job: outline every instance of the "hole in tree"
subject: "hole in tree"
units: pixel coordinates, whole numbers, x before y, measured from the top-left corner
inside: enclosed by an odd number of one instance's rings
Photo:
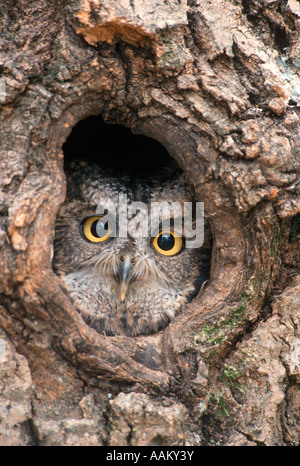
[[[65,163],[67,166],[73,159],[83,159],[89,162],[96,163],[103,168],[116,171],[116,173],[125,172],[135,175],[139,175],[143,176],[147,173],[154,175],[159,172],[163,173],[164,168],[169,167],[180,169],[175,161],[171,158],[166,150],[160,143],[153,139],[142,135],[134,135],[131,130],[121,125],[105,123],[100,116],[92,116],[81,121],[74,127],[63,148]]]
[[[58,213],[54,246],[54,270],[62,278],[76,308],[80,312],[87,324],[100,333],[108,336],[117,335],[135,336],[152,334],[164,329],[200,291],[202,285],[209,277],[211,253],[211,239],[205,237],[205,246],[189,246],[191,237],[185,237],[187,226],[184,205],[187,201],[191,206],[194,200],[194,190],[175,161],[161,144],[152,138],[134,134],[124,126],[105,124],[100,116],[92,116],[78,123],[73,129],[63,147],[68,186],[66,200]],[[171,210],[154,217],[156,233],[153,233],[152,215],[153,201],[158,204],[162,201],[171,206]],[[120,233],[120,194],[127,196],[125,210],[127,229],[125,236]],[[184,232],[177,235],[175,217],[179,217]],[[139,222],[145,222],[145,211],[141,210],[141,201],[146,209],[146,229],[141,231]],[[195,209],[189,220],[191,227],[195,233]],[[159,238],[162,234],[173,241],[166,246]],[[130,222],[140,214],[140,218],[130,231]],[[135,203],[139,203],[136,211],[129,210]],[[105,232],[102,224],[107,213],[111,215],[105,218]],[[202,228],[198,217],[198,228]]]

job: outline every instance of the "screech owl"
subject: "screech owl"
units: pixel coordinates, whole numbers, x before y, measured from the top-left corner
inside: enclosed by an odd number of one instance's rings
[[[193,201],[194,191],[181,171],[172,170],[166,175],[167,170],[161,175],[137,177],[126,174],[118,174],[95,164],[77,160],[72,162],[65,170],[67,179],[67,193],[66,198],[57,215],[54,249],[53,268],[60,277],[75,307],[89,325],[101,334],[134,336],[152,334],[165,328],[168,324],[198,292],[203,283],[209,278],[211,247],[211,238],[206,229],[202,248],[186,248],[184,233],[177,234],[174,225],[174,218],[169,219],[169,228],[161,230],[161,225],[157,225],[157,234],[153,237],[150,230],[150,221],[147,234],[126,235],[122,237],[116,233],[120,226],[115,218],[119,210],[120,195],[126,196],[128,207],[139,201],[150,208],[155,202],[174,201],[181,206],[186,202]],[[99,216],[99,205],[102,210]]]

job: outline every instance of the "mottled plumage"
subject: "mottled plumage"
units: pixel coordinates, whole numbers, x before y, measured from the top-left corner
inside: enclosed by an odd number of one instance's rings
[[[206,233],[204,246],[197,249],[183,249],[177,254],[170,256],[159,253],[153,245],[153,238],[122,238],[116,237],[95,243],[87,240],[82,231],[82,220],[96,214],[96,209],[99,204],[109,210],[117,205],[120,193],[127,195],[129,205],[135,201],[141,201],[148,205],[154,201],[170,201],[189,202],[193,200],[193,190],[182,173],[177,171],[168,174],[164,171],[159,175],[140,178],[124,174],[117,175],[101,168],[97,165],[75,160],[66,170],[68,188],[66,200],[60,209],[57,217],[53,265],[56,272],[61,278],[76,308],[88,324],[99,332],[108,335],[121,334],[131,336],[154,333],[164,328],[198,292],[203,282],[208,279],[211,246],[210,239]],[[121,283],[126,287],[120,291]]]

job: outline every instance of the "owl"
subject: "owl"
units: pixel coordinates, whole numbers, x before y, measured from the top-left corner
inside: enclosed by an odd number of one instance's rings
[[[87,324],[101,334],[109,336],[118,335],[135,336],[153,334],[163,329],[177,316],[199,291],[201,287],[209,278],[211,251],[211,238],[209,229],[205,229],[204,242],[202,246],[197,248],[187,248],[184,227],[179,234],[175,227],[175,212],[166,211],[146,222],[142,222],[138,215],[132,215],[132,207],[141,206],[149,213],[154,204],[175,202],[177,207],[194,200],[194,191],[181,170],[171,168],[157,174],[138,176],[101,167],[96,164],[80,160],[73,160],[65,169],[67,181],[67,193],[66,198],[57,215],[54,245],[53,267],[74,305]],[[120,210],[125,207],[119,202],[126,199],[127,219],[134,222],[125,234],[120,234]],[[178,215],[182,215],[182,209],[178,209]],[[143,228],[137,228],[143,223]]]

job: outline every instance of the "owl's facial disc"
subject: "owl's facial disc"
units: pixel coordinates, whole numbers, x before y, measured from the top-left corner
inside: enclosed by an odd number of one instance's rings
[[[118,304],[119,304],[125,301],[126,296],[129,285],[132,281],[132,277],[131,273],[133,268],[132,259],[132,258],[129,253],[124,253],[120,258],[120,263],[118,273],[119,285]]]

